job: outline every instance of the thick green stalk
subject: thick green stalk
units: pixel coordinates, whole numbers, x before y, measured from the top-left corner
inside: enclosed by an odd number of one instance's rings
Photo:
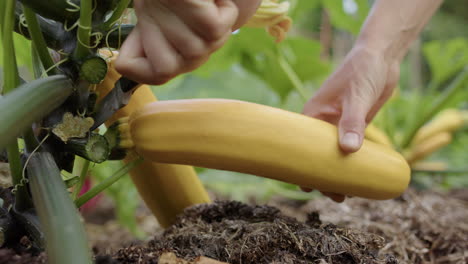
[[[39,120],[44,117],[57,107],[63,103],[73,91],[74,87],[73,83],[65,75],[55,75],[53,76],[36,80],[22,85],[10,93],[0,99],[0,133],[0,149],[4,147],[8,144],[14,144],[18,135],[25,131],[34,122]]]
[[[102,29],[103,27],[104,31],[108,31],[120,18],[125,10],[128,6],[131,1],[132,0],[121,0],[113,12],[110,18],[107,20],[102,24]]]
[[[25,6],[23,10],[28,27],[29,34],[42,64],[46,70],[53,67],[54,63],[51,57],[46,43],[40,27],[35,13],[30,9]],[[51,74],[57,74],[57,70],[55,68],[51,70]]]
[[[35,207],[40,220],[45,237],[48,259],[48,263],[57,264],[88,264],[92,263],[85,230],[81,222],[79,214],[71,199],[64,183],[61,177],[60,172],[51,154],[46,152],[38,152],[32,156],[28,164],[27,169],[30,182],[30,187]]]
[[[52,19],[60,22],[64,22],[69,19],[69,25],[73,24],[73,23],[78,17],[78,11],[76,7],[80,5],[78,0],[46,0],[48,1],[40,0],[20,0],[24,5],[32,9],[36,13],[44,17]],[[68,4],[73,3],[74,5]]]
[[[440,110],[444,108],[445,104],[454,98],[462,88],[467,87],[462,84],[466,84],[468,81],[468,67],[466,67],[449,85],[444,91],[446,91],[430,106],[429,110],[422,114],[420,118],[414,122],[408,131],[403,139],[402,144],[403,149],[409,145],[419,129],[421,127],[427,122],[435,116]]]
[[[19,84],[19,77],[13,40],[14,16],[16,0],[8,0],[4,3],[5,7],[3,21],[3,36],[3,53],[4,61],[3,59],[4,78],[3,93],[8,95],[4,97],[0,98],[0,112],[4,104],[2,99],[12,95],[13,91]],[[27,205],[28,196],[25,187],[21,186],[22,178],[22,165],[20,159],[19,149],[16,137],[19,133],[18,134],[12,135],[10,139],[3,144],[0,143],[0,149],[6,146],[8,157],[10,170],[14,185],[17,186],[16,199],[16,207],[19,209],[24,209]],[[2,124],[1,128],[8,128],[8,124]],[[3,138],[4,133],[0,132],[1,138]],[[19,101],[16,101],[17,106]]]
[[[75,204],[78,208],[85,204],[87,202],[98,194],[103,191],[124,176],[132,169],[143,161],[143,159],[142,158],[138,158],[128,163],[116,172],[114,174],[103,181],[98,185],[94,187],[84,194],[77,199],[75,200]]]
[[[75,51],[75,55],[78,59],[82,59],[89,55],[90,39],[90,35],[92,24],[92,6],[93,0],[82,0],[81,3],[79,23],[78,31],[77,35],[78,39],[77,46]]]
[[[14,0],[6,0],[5,6],[3,26],[3,52],[4,78],[4,88],[3,94],[7,94],[14,89],[19,85],[19,78],[16,59],[13,39],[14,17],[14,13],[16,1]]]
[[[303,84],[299,77],[291,66],[286,60],[280,51],[279,53],[278,51],[277,59],[278,63],[290,81],[293,86],[302,98],[305,103],[308,99],[307,95]]]
[[[75,166],[73,170],[73,175],[78,175],[78,170],[79,172],[79,181],[75,186],[72,194],[72,198],[74,201],[78,197],[79,193],[83,186],[87,175],[88,173],[90,162],[89,160],[86,160],[76,155],[75,160]]]
[[[3,31],[4,19],[5,15],[6,1],[0,1],[0,42],[3,43],[3,39],[2,34],[3,36]]]

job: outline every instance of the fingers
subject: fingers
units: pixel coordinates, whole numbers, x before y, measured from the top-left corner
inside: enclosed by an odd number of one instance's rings
[[[334,201],[338,203],[340,203],[344,202],[344,201],[346,197],[344,195],[333,193],[328,192],[324,192],[323,194],[328,197]]]
[[[188,27],[194,32],[205,40],[209,42],[217,41],[225,36],[227,32],[231,32],[233,27],[237,20],[239,13],[237,7],[232,0],[223,0],[203,1],[189,0],[187,1],[167,1],[166,7],[173,13],[177,15],[185,24]]]
[[[146,1],[142,0],[135,3],[135,8],[138,18],[138,24],[125,42],[121,50],[120,56],[116,64],[116,69],[125,76],[138,82],[157,85],[162,84],[180,74],[194,70],[207,61],[210,55],[224,44],[231,34],[231,29],[237,18],[238,14],[236,5],[230,0],[202,1],[189,0],[183,1]]]
[[[334,201],[338,203],[342,203],[346,198],[346,196],[340,194],[328,192],[322,192],[323,195],[328,197]],[[305,192],[312,192],[314,189],[306,187],[300,187],[301,190]]]
[[[359,98],[352,96],[346,98],[343,107],[341,118],[338,125],[339,139],[339,143],[340,147],[344,152],[349,153],[357,151],[361,147],[364,135],[364,131],[366,126],[366,117],[370,107],[369,103],[364,100],[358,100]]]
[[[153,70],[152,71],[152,66],[146,58],[140,38],[140,32],[137,26],[130,34],[125,41],[122,46],[120,50],[119,55],[115,63],[115,67],[118,72],[127,77],[133,80],[143,83],[150,83]]]

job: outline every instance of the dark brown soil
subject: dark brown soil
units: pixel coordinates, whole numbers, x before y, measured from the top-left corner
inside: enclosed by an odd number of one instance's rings
[[[100,236],[108,238],[108,246],[113,244],[112,249],[99,250],[96,262],[100,264],[117,263],[158,263],[159,256],[165,252],[173,252],[180,258],[192,260],[201,255],[230,264],[267,263],[361,263],[365,264],[382,263],[423,264],[468,264],[468,213],[467,188],[446,194],[429,191],[421,192],[409,191],[400,198],[387,201],[373,201],[355,198],[348,199],[340,205],[327,199],[318,199],[305,202],[280,199],[270,201],[268,206],[248,205],[231,201],[223,201],[212,204],[193,207],[186,210],[185,214],[179,217],[177,223],[164,232],[160,232],[149,242],[141,242],[118,249],[116,245],[128,245],[134,242],[131,237],[118,232],[118,228],[103,228],[110,223],[95,226],[91,233],[98,233],[99,226],[104,230]],[[24,250],[21,256],[9,249],[0,249],[0,263],[45,263],[44,255],[34,258]],[[160,261],[159,263],[220,263],[216,262],[168,262]],[[105,245],[105,241],[93,240],[93,244]]]
[[[155,238],[146,246],[137,246],[121,249],[115,254],[115,258],[122,263],[156,263],[160,254],[167,251],[173,251],[177,256],[187,259],[193,259],[199,256],[204,256],[233,264],[242,263],[246,264],[253,263],[357,263],[379,264],[384,263],[397,263],[394,257],[377,253],[385,244],[383,237],[353,229],[344,228],[328,223],[322,223],[317,213],[313,212],[308,215],[308,219],[304,222],[300,222],[295,219],[281,214],[278,209],[268,206],[254,206],[232,201],[223,201],[210,204],[193,207],[187,210],[183,216],[179,218],[175,225],[166,230],[162,235]]]

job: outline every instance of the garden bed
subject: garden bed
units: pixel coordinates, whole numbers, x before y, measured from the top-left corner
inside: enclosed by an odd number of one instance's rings
[[[95,248],[98,263],[157,263],[163,253],[160,263],[296,263],[430,263],[464,263],[468,262],[468,203],[466,194],[468,190],[464,189],[456,192],[443,194],[430,191],[419,192],[409,191],[397,199],[386,201],[372,201],[356,198],[349,199],[340,205],[323,198],[305,202],[277,199],[268,203],[271,206],[249,205],[233,201],[220,201],[210,205],[195,206],[186,210],[185,214],[179,217],[177,223],[163,232],[159,230],[155,236],[148,242],[137,241],[117,227],[112,220],[87,229],[93,242],[97,244],[96,234],[100,233],[100,245]],[[45,263],[44,255],[34,258],[26,253],[20,257],[10,250],[2,249],[0,253],[0,263]],[[102,237],[108,237],[109,250],[103,247]],[[99,225],[103,229],[98,231]]]

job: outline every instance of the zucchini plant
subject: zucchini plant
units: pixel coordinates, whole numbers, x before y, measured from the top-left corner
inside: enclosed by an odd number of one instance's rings
[[[124,23],[123,14],[131,4],[131,0],[55,0],[46,2],[38,0],[5,0],[0,3],[0,32],[2,43],[4,80],[0,100],[0,150],[6,149],[6,160],[9,164],[13,183],[11,190],[12,199],[4,199],[0,224],[1,237],[0,246],[7,246],[15,243],[20,235],[27,234],[36,250],[47,250],[49,263],[92,263],[92,258],[77,208],[121,178],[129,172],[140,194],[163,226],[168,226],[185,207],[198,203],[209,202],[209,198],[192,166],[165,164],[143,159],[128,149],[132,147],[132,141],[122,137],[130,127],[120,124],[120,118],[126,119],[137,108],[156,99],[148,86],[141,86],[133,81],[120,76],[113,67],[114,53],[135,25]],[[275,2],[266,9],[260,8],[263,17],[270,15],[280,19],[252,22],[268,29],[270,34],[282,40],[292,21],[284,14],[289,4]],[[91,163],[100,163],[113,159],[124,160],[125,165],[92,189],[79,196]],[[13,35],[20,35],[30,40],[34,80],[30,81],[20,77],[17,65],[17,55],[13,41]],[[99,128],[107,125],[107,130],[104,134]],[[65,181],[61,174],[68,175]]]
[[[138,84],[117,74],[99,51],[103,49],[117,49],[135,25],[122,23],[123,12],[132,4],[130,0],[107,0],[101,1],[83,0],[25,1],[7,0],[0,3],[0,34],[2,42],[3,66],[3,80],[0,99],[0,150],[5,150],[12,177],[11,200],[5,197],[0,218],[1,246],[15,245],[21,235],[28,235],[36,251],[47,250],[49,263],[92,263],[92,257],[83,226],[77,208],[121,178],[134,168],[136,184],[151,208],[158,211],[157,218],[164,225],[169,225],[184,208],[195,203],[208,202],[209,198],[191,166],[162,165],[145,162],[136,155],[127,155],[124,166],[83,195],[78,195],[89,172],[90,164],[115,159],[123,159],[126,155],[111,135],[112,127],[105,136],[98,128],[115,115],[125,115],[125,110],[116,112],[127,104]],[[14,35],[21,35],[30,40],[34,80],[28,82],[18,74],[17,59],[13,39]],[[162,177],[170,179],[162,189],[179,189],[181,199],[172,200],[166,191],[154,196],[155,188]],[[145,179],[154,181],[154,186],[145,187]],[[61,174],[72,175],[65,181]],[[182,177],[178,181],[173,178],[178,175]],[[149,88],[141,90],[147,95]],[[190,185],[183,181],[189,179]],[[113,80],[111,74],[118,77]]]

